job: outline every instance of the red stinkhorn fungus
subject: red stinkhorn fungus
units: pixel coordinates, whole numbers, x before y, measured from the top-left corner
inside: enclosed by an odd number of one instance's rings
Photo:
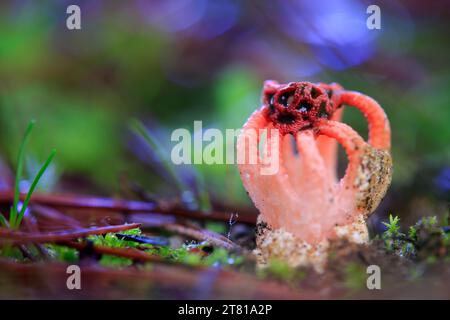
[[[263,90],[263,106],[252,114],[246,123],[238,140],[237,153],[246,154],[256,153],[257,163],[240,163],[239,168],[243,184],[260,213],[257,228],[257,247],[255,251],[262,265],[272,258],[282,259],[294,266],[303,265],[312,265],[320,271],[324,267],[330,241],[341,238],[357,243],[366,243],[369,237],[365,220],[375,209],[383,197],[391,181],[392,165],[390,153],[390,129],[388,119],[379,104],[369,97],[357,92],[347,91],[337,84],[314,84],[306,82],[298,82],[281,85],[274,81],[266,81]],[[343,104],[355,107],[361,111],[368,121],[369,137],[367,142],[350,127],[340,121]],[[279,169],[275,174],[265,175],[260,171],[265,161],[259,155],[261,129],[278,129],[276,137],[268,135],[263,147],[265,153],[277,145]],[[343,178],[338,181],[336,172],[337,148],[336,141],[344,147],[349,163]],[[246,139],[250,130],[257,133],[257,145],[252,146]],[[274,144],[274,137],[279,139],[278,144]]]

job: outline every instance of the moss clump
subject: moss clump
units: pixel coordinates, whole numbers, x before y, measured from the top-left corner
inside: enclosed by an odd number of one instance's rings
[[[134,263],[133,262],[132,260],[127,258],[119,257],[111,255],[105,255],[107,254],[103,255],[99,261],[100,265],[105,266],[103,267],[118,268],[122,268],[130,266]]]
[[[367,275],[366,272],[366,268],[362,265],[358,263],[352,262],[345,267],[344,272],[344,286],[348,289],[352,291],[357,291],[363,289],[366,284]]]
[[[184,251],[178,251],[178,261],[189,265],[210,266],[214,266],[239,265],[244,262],[244,258],[241,256],[230,252],[223,248],[216,248],[212,247],[208,242],[203,242],[199,243],[193,243],[184,246],[177,250],[184,249]]]
[[[79,261],[79,254],[77,250],[75,249],[64,246],[52,244],[47,244],[45,246],[48,252],[52,258],[58,261],[63,262],[71,263],[75,263]]]
[[[108,233],[104,235],[92,235],[87,237],[87,240],[92,242],[95,245],[101,246],[105,246],[117,248],[128,248],[145,247],[152,248],[152,246],[147,244],[140,244],[140,243],[119,238],[115,233]],[[138,236],[136,235],[141,235],[141,230],[138,228],[133,229],[121,232],[122,234],[133,235]]]
[[[396,253],[398,255],[419,261],[425,261],[433,263],[441,259],[448,260],[450,256],[450,238],[447,218],[440,224],[435,216],[421,218],[414,225],[409,227],[407,234],[401,232],[400,219],[391,215],[388,222],[383,223],[388,229],[380,236],[383,240],[387,251]]]
[[[284,261],[279,259],[272,259],[268,262],[267,266],[259,270],[259,276],[263,278],[272,278],[291,283],[294,281],[301,281],[306,275],[305,271],[298,268],[294,268]]]
[[[211,266],[238,265],[242,263],[244,259],[240,256],[230,252],[222,248],[213,248],[208,242],[194,243],[186,244],[178,248],[172,248],[169,246],[157,246],[149,244],[144,244],[133,241],[125,240],[116,234],[112,233],[104,235],[89,236],[87,239],[95,245],[105,246],[119,248],[138,248],[150,254],[155,255],[173,262],[179,262],[193,266]],[[116,267],[117,266],[127,266],[133,264],[130,259],[115,257],[104,258],[105,254],[100,260],[101,265]],[[142,231],[139,228],[121,232],[121,234],[134,235],[136,236],[141,235]]]

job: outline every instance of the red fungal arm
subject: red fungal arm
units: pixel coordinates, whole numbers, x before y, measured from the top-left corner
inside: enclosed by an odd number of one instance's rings
[[[242,131],[238,139],[237,144],[237,152],[240,153],[248,160],[251,155],[256,155],[258,165],[260,163],[259,154],[257,150],[260,140],[259,129],[267,128],[269,122],[263,114],[260,109],[255,111],[254,111],[242,128]],[[257,138],[257,144],[252,144],[246,139],[251,139],[251,136],[246,136],[255,133]],[[256,171],[256,168],[251,169]],[[239,153],[237,158],[239,159]],[[249,165],[247,161],[247,165]]]
[[[330,177],[337,180],[337,158],[338,152],[336,140],[328,137],[324,135],[317,137],[316,141],[319,151],[322,156],[327,170]],[[337,121],[341,121],[343,109],[341,108],[336,110],[330,120]]]
[[[267,119],[261,109],[253,113],[243,127],[243,129],[237,141],[238,165],[244,186],[254,201],[259,210],[258,204],[265,203],[269,206],[271,201],[269,201],[272,197],[277,198],[289,198],[292,190],[281,155],[283,151],[282,137],[279,132],[273,137],[269,131],[274,128]],[[279,165],[278,172],[268,175],[264,175],[261,170],[264,165],[261,160],[258,147],[260,143],[260,129],[268,129],[267,138],[263,147],[263,151],[265,156],[272,143],[272,139],[278,139],[278,157]],[[256,133],[257,140],[257,144],[249,144],[246,136],[248,132]],[[248,160],[251,154],[256,155],[257,163],[252,165]],[[244,163],[239,163],[239,157],[245,154],[246,159]]]
[[[316,143],[323,158],[325,163],[326,169],[329,175],[333,179],[337,179],[337,145],[336,140],[323,135],[318,137],[317,138]],[[337,121],[341,121],[343,110],[343,108],[340,108],[338,95],[335,94],[345,88],[336,83],[329,84],[323,83],[316,84],[326,91],[334,106],[334,111],[329,120]]]
[[[360,156],[368,144],[359,136],[359,134],[347,125],[339,122],[327,120],[322,120],[317,123],[317,128],[320,134],[336,139],[343,147],[347,155],[349,163],[345,175],[342,179],[341,182],[344,187],[351,187],[356,176],[358,168],[360,164]]]
[[[295,171],[300,172],[299,182],[303,182],[296,187],[297,191],[307,195],[311,198],[317,198],[319,199],[326,194],[326,190],[330,180],[327,177],[326,165],[322,156],[320,153],[312,130],[298,132],[296,136],[297,147],[300,155],[300,166],[294,169]]]
[[[291,183],[294,189],[298,189],[302,182],[302,169],[301,171],[302,163],[301,158],[299,154],[295,154],[294,149],[294,145],[296,142],[293,136],[289,135],[284,135],[282,142],[282,154],[281,152],[282,163],[285,169],[289,174]]]
[[[368,121],[369,133],[369,144],[378,149],[389,150],[391,137],[389,121],[384,111],[376,101],[366,95],[353,91],[341,91],[338,93],[340,103],[355,107],[361,111]]]
[[[306,131],[301,131],[297,133],[296,137],[297,147],[300,154],[300,159],[302,160],[302,164],[303,178],[308,180],[313,179],[317,176],[321,176],[324,174],[323,169],[325,167],[322,156],[320,154],[313,134],[311,130]]]

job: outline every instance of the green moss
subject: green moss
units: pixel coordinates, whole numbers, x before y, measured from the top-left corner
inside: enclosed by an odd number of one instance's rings
[[[184,264],[193,266],[197,266],[201,265],[202,259],[202,258],[199,254],[195,254],[189,253],[185,255],[180,259]]]
[[[116,268],[122,268],[130,266],[134,263],[133,262],[132,260],[127,258],[119,257],[111,255],[105,255],[107,254],[103,255],[102,256],[99,262],[101,266]]]
[[[85,238],[96,246],[103,246],[117,248],[137,248],[146,252],[149,254],[158,256],[169,261],[181,263],[192,266],[215,266],[240,265],[244,261],[243,257],[222,248],[212,248],[208,242],[186,244],[178,248],[172,248],[168,246],[155,246],[122,239],[114,233],[108,233],[104,235],[91,235]],[[52,244],[46,244],[45,246],[52,258],[57,261],[68,263],[74,263],[79,261],[79,252],[75,249],[64,246]],[[134,262],[130,259],[110,255],[102,255],[99,262],[103,266],[117,268],[121,268],[129,266]],[[23,261],[22,253],[17,248],[11,247],[9,248],[5,247],[0,250],[0,255]],[[137,228],[121,232],[123,234],[138,236],[142,234],[141,229]],[[37,250],[34,254],[38,255]]]
[[[78,261],[79,259],[79,255],[77,250],[69,247],[51,244],[44,245],[53,259],[54,259],[61,262],[74,263]]]
[[[184,246],[180,248],[173,248],[166,246],[164,246],[158,247],[155,246],[145,251],[154,254],[166,259],[174,261],[181,261],[188,253],[187,249]]]
[[[23,260],[24,256],[23,258],[22,252],[16,247],[13,247],[9,245],[7,245],[1,248],[0,249],[0,256],[6,257],[15,260]]]
[[[142,247],[153,248],[153,246],[148,244],[143,244],[133,241],[121,239],[114,233],[108,233],[104,235],[92,235],[87,237],[88,240],[93,242],[94,245],[105,246],[117,248],[129,248]],[[128,230],[121,232],[121,233],[129,235],[141,235],[141,230],[138,228],[134,229]]]
[[[397,254],[403,257],[411,258],[417,260],[421,260],[431,264],[436,262],[441,258],[445,258],[449,256],[450,246],[449,234],[442,228],[448,223],[445,218],[440,225],[436,216],[424,217],[418,220],[414,225],[409,227],[407,235],[401,232],[400,219],[391,215],[388,222],[382,222],[388,228],[381,236],[384,241],[386,250]]]
[[[302,270],[295,268],[291,267],[288,263],[279,259],[271,259],[266,267],[258,271],[258,275],[263,278],[272,277],[279,280],[286,281],[284,282],[301,281],[307,274]]]
[[[356,291],[363,289],[365,287],[366,283],[367,276],[365,267],[357,263],[350,263],[345,267],[344,272],[344,283],[345,287],[349,289],[349,290]]]
[[[104,235],[91,235],[86,238],[95,245],[100,246],[104,246],[116,248],[134,248],[138,247],[143,248],[147,248],[150,252],[153,248],[153,246],[148,244],[141,244],[134,241],[130,241],[121,239],[114,233],[108,233]],[[102,255],[99,262],[102,266],[116,268],[121,268],[129,266],[133,264],[133,262],[131,259],[119,257],[111,255]],[[141,235],[141,231],[138,227],[134,229],[128,230],[121,232],[121,233],[129,235]]]
[[[389,222],[382,222],[387,228],[382,235],[382,239],[384,240],[386,249],[388,251],[394,251],[394,252],[398,251],[403,252],[401,251],[409,249],[405,247],[406,243],[401,240],[406,235],[400,232],[400,217],[396,216],[389,215]]]
[[[240,265],[244,261],[243,257],[232,253],[223,248],[215,248],[214,251],[203,259],[203,264],[208,266],[227,265]]]
[[[140,228],[137,228],[133,229],[127,230],[120,232],[121,234],[132,235],[137,236],[142,234],[142,232]]]

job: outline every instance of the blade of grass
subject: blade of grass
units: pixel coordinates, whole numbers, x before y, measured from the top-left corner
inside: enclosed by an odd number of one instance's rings
[[[205,183],[204,178],[201,172],[197,171],[195,171],[196,185],[197,183],[198,193],[198,198],[200,209],[204,212],[210,212],[212,209],[212,207],[209,194],[206,187]]]
[[[23,205],[19,214],[13,226],[15,228],[19,227],[24,215],[26,209],[33,193],[39,181],[52,161],[56,154],[56,150],[54,149],[53,149],[44,164],[41,168],[36,176],[33,181],[25,199]]]
[[[4,216],[4,215],[0,213],[0,225],[5,226],[3,227],[9,228],[9,224],[5,217]]]
[[[24,159],[24,150],[29,138],[35,124],[35,120],[31,120],[28,125],[24,137],[20,146],[18,158],[17,163],[16,175],[15,180],[15,191],[13,205],[10,212],[10,225],[13,226],[16,224],[17,214],[17,206],[19,201],[20,193],[20,180],[22,175]]]
[[[143,124],[143,123],[136,119],[131,119],[130,125],[133,131],[144,139],[152,150],[153,150],[161,161],[163,165],[166,170],[170,175],[175,182],[180,192],[188,191],[192,192],[191,187],[186,184],[177,174],[177,170],[175,169],[173,165],[164,153],[156,138],[155,138]],[[199,206],[202,211],[207,212],[211,211],[212,206],[210,201],[209,194],[206,189],[203,177],[199,171],[195,171],[195,175],[196,183],[198,188],[195,200],[197,205]]]
[[[130,127],[135,133],[143,138],[150,147],[156,154],[161,161],[164,167],[169,174],[177,185],[178,189],[182,192],[190,189],[188,185],[181,180],[177,174],[171,163],[167,158],[159,144],[155,138],[154,138],[143,124],[143,123],[136,119],[132,119],[130,123]]]

